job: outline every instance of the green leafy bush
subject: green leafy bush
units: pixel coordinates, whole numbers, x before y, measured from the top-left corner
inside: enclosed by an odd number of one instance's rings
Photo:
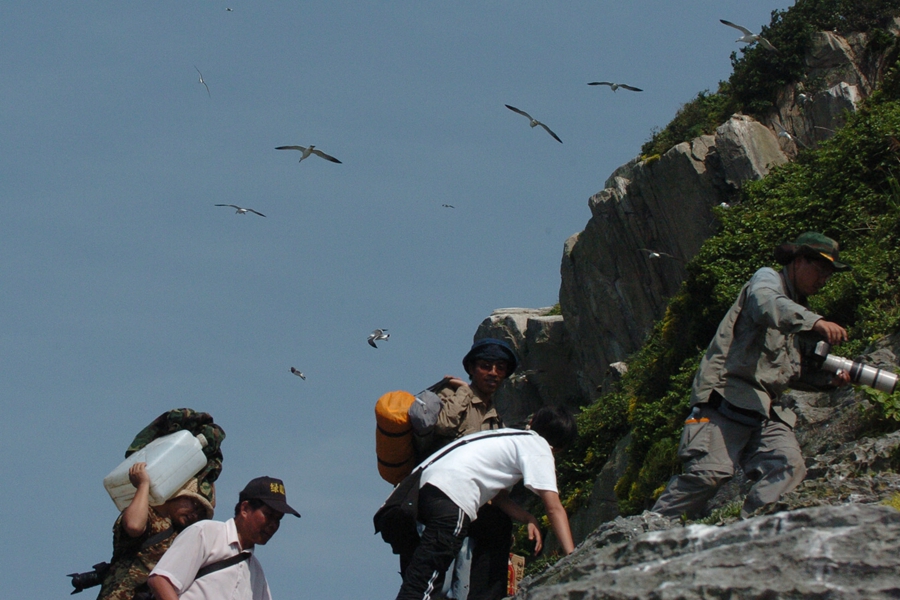
[[[893,17],[900,12],[900,0],[798,0],[793,6],[783,11],[773,11],[771,22],[759,32],[779,51],[772,52],[756,44],[743,47],[730,55],[734,71],[727,82],[720,82],[717,93],[702,92],[680,109],[673,120],[662,130],[654,132],[650,140],[644,144],[641,151],[644,156],[662,154],[677,144],[713,131],[733,114],[738,112],[762,118],[772,111],[778,95],[788,84],[800,84],[808,91],[818,92],[818,83],[807,77],[805,58],[817,31],[834,31],[840,34],[860,32],[869,34],[869,51],[882,53],[895,43],[895,36],[885,29]]]

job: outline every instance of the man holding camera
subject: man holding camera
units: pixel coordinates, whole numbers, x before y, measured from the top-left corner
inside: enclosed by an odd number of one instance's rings
[[[818,232],[806,232],[793,241],[776,247],[774,259],[785,267],[779,272],[767,267],[756,271],[721,322],[695,376],[691,396],[691,412],[685,423],[678,454],[684,463],[684,474],[674,476],[651,510],[668,517],[698,516],[721,485],[730,480],[739,466],[754,484],[742,505],[742,518],[795,488],[804,478],[807,470],[793,430],[797,415],[779,404],[781,393],[789,387],[821,389],[849,383],[849,376],[841,371],[837,375],[814,369],[802,358],[801,341],[807,331],[833,345],[847,339],[847,330],[807,309],[806,298],[819,292],[834,272],[850,270],[849,266],[838,261],[838,243]]]

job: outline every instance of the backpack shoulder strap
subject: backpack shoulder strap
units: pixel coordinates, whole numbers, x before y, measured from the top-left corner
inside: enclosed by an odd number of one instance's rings
[[[419,471],[423,471],[437,461],[453,450],[469,443],[475,442],[480,440],[489,438],[522,435],[531,435],[530,431],[524,430],[522,431],[510,431],[493,433],[473,438],[471,436],[467,436],[453,442],[451,446],[447,448],[437,456],[425,465],[418,468]]]
[[[248,560],[253,555],[249,552],[242,552],[238,554],[207,565],[199,569],[194,579],[198,579],[209,574],[235,565]]]
[[[152,546],[165,540],[175,534],[174,527],[170,526],[170,527],[147,538],[139,547],[139,551],[144,551]]]

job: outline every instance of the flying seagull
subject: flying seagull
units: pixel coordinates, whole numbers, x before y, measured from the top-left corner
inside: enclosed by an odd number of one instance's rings
[[[782,124],[775,120],[774,123],[779,130],[778,137],[785,138],[804,148],[808,148],[808,146],[800,140],[791,134],[784,128]]]
[[[452,205],[448,204],[442,204],[441,206],[445,208],[449,208],[452,209],[456,208]]]
[[[226,8],[225,10],[228,12],[233,12],[233,9],[231,8]]]
[[[642,92],[643,90],[635,87],[624,84],[608,82],[602,81],[604,82],[592,82],[587,84],[593,86],[601,85],[605,85],[609,86],[612,90],[614,92],[619,88],[637,92]]]
[[[320,157],[335,163],[342,164],[340,160],[323,152],[320,150],[316,149],[314,145],[307,147],[297,145],[293,146],[285,146],[275,147],[279,150],[297,150],[303,153],[299,162],[301,162],[312,154],[314,154]]]
[[[255,210],[248,208],[244,208],[236,205],[230,204],[215,204],[215,206],[226,207],[231,207],[236,209],[236,214],[244,215],[248,212],[251,212],[262,217],[265,217],[265,215]]]
[[[368,337],[368,344],[372,346],[373,348],[377,348],[376,341],[380,341],[382,340],[386,341],[390,338],[390,334],[386,333],[387,329],[375,329]]]
[[[530,126],[533,128],[539,125],[558,142],[562,144],[562,140],[552,131],[543,123],[535,119],[527,113],[510,105],[504,105],[509,109],[517,113],[526,117],[530,120]]]
[[[669,258],[675,260],[681,260],[670,254],[664,252],[651,250],[644,248],[640,248],[639,250],[647,253],[649,259],[657,259],[663,257]]]
[[[767,40],[761,36],[753,33],[749,30],[743,27],[722,19],[720,19],[720,22],[726,25],[739,30],[743,33],[743,36],[734,41],[739,42],[743,42],[748,44],[752,44],[758,42],[769,51],[777,52],[776,48]]]
[[[292,373],[297,376],[304,380],[306,379],[305,375],[294,367],[290,368],[291,373]]]
[[[209,96],[211,97],[211,95],[208,86],[204,80],[202,74],[196,66],[195,67],[195,68],[198,72],[199,76],[199,80],[198,82],[204,85],[207,91]]]

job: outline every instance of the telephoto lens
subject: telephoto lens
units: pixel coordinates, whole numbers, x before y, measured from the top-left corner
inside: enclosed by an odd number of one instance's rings
[[[72,578],[71,583],[75,589],[70,594],[79,593],[85,589],[99,585],[102,583],[109,569],[109,564],[104,562],[94,565],[92,571],[80,573],[73,573],[66,575]]]
[[[898,375],[892,372],[881,369],[859,362],[829,354],[830,346],[827,342],[821,341],[816,346],[815,353],[822,361],[822,369],[833,372],[844,371],[848,373],[852,383],[864,385],[889,394],[893,393],[897,385]]]

